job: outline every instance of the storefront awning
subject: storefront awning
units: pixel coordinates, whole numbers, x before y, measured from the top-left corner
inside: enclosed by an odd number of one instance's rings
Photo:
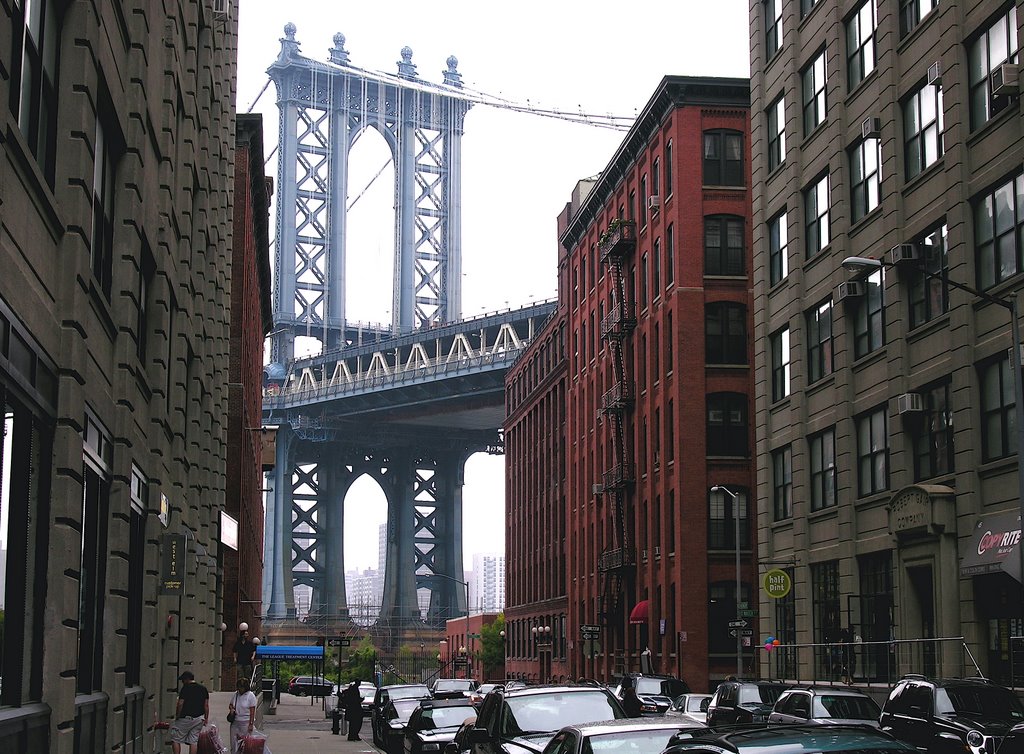
[[[1020,513],[1015,511],[979,517],[972,533],[970,540],[960,564],[960,572],[962,576],[969,576],[1005,572],[1016,580],[1021,581],[1021,571],[1019,545],[1021,538],[1021,520]]]
[[[325,649],[321,646],[297,646],[275,645],[257,645],[256,650],[256,660],[323,660]]]
[[[649,600],[642,600],[635,605],[630,613],[629,620],[629,624],[645,624],[648,622],[649,606]]]

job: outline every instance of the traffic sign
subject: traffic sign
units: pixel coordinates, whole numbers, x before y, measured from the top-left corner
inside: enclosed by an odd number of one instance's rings
[[[601,626],[596,624],[581,624],[580,627],[581,632],[593,632],[600,633],[601,629]]]
[[[753,635],[753,629],[733,629],[729,631],[731,637],[735,637],[739,636],[748,637]]]
[[[341,638],[327,638],[327,647],[341,647]]]
[[[739,617],[744,618],[753,618],[757,616],[757,609],[742,609],[738,611]]]
[[[728,622],[729,628],[744,628],[749,625],[747,621],[742,619],[737,619]]]
[[[333,637],[327,639],[327,647],[346,647],[351,645],[351,638],[345,637]]]
[[[764,590],[770,598],[778,599],[787,596],[790,592],[792,588],[792,580],[788,573],[780,569],[771,569],[764,575],[762,584]]]
[[[582,631],[581,636],[582,640],[587,641],[591,641],[596,640],[600,638],[600,632],[592,631]]]

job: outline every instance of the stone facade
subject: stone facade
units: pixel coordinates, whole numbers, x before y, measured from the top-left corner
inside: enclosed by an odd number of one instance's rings
[[[14,34],[0,35],[0,204],[0,396],[6,405],[4,538],[8,541],[0,703],[0,750],[67,753],[103,750],[148,751],[156,746],[151,722],[173,717],[178,672],[189,668],[207,686],[220,676],[221,607],[218,596],[219,514],[225,503],[225,421],[228,401],[229,305],[237,2],[216,14],[212,0],[110,3],[14,0],[0,5]],[[179,536],[184,595],[161,595],[161,574],[168,533]]]

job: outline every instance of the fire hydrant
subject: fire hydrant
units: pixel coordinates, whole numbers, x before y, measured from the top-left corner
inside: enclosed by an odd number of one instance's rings
[[[333,735],[340,735],[340,724],[342,711],[338,705],[340,704],[340,697],[339,695],[336,705],[331,711],[332,725],[331,731]]]

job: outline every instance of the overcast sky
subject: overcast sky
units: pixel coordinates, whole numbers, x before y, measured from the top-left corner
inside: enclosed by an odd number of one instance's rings
[[[624,3],[526,0],[504,4],[480,1],[357,3],[322,0],[240,0],[238,112],[247,111],[267,81],[266,70],[277,56],[285,22],[294,22],[303,56],[326,61],[334,33],[344,33],[352,66],[395,74],[402,47],[410,46],[420,79],[440,83],[448,55],[455,55],[466,87],[541,109],[630,116],[640,112],[664,75],[748,76],[748,25],[746,0],[633,0]],[[469,316],[552,297],[556,294],[556,219],[579,179],[601,173],[625,133],[477,105],[467,114],[463,142],[463,315]],[[349,320],[390,321],[393,229],[391,222],[392,174],[389,166],[378,180],[370,182],[389,157],[382,140],[374,136],[359,141],[353,153],[349,201],[352,205],[346,276],[347,313]],[[467,465],[464,498],[465,562],[469,569],[473,552],[503,552],[503,458],[477,455]],[[346,559],[348,567],[377,565],[377,526],[385,517],[383,494],[368,483],[353,491],[360,517],[346,519]],[[254,111],[263,113],[267,154],[276,145],[278,122],[273,85],[261,97]],[[276,174],[276,156],[267,164],[268,173]]]

